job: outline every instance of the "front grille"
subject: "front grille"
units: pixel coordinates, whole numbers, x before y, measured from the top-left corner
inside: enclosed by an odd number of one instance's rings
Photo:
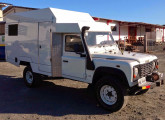
[[[150,62],[150,63],[143,64],[139,66],[140,76],[141,77],[145,77],[153,72],[154,68],[153,67],[154,62]]]

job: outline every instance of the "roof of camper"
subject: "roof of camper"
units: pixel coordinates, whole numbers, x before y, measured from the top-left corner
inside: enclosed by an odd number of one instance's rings
[[[25,12],[21,12],[7,15],[6,24],[8,24],[18,22],[29,22],[33,23],[44,22],[52,22],[56,23],[56,32],[61,33],[80,33],[83,26],[89,26],[90,27],[90,31],[110,31],[109,26],[108,26],[103,23],[95,22],[93,18],[89,15],[91,14],[85,13],[72,11],[59,9],[53,8],[47,8],[43,9],[35,10]]]
[[[47,8],[43,9],[35,10],[25,12],[21,12],[13,14],[7,15],[7,18],[14,20],[23,21],[29,21],[33,22],[31,21],[38,22],[49,21],[53,21],[57,23],[69,23],[86,22],[92,22],[94,21],[92,17],[87,13],[78,12],[66,10],[59,9],[53,8]]]

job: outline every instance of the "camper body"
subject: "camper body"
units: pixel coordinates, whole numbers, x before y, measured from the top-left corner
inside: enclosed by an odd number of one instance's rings
[[[163,84],[163,74],[158,72],[158,62],[156,56],[139,53],[127,52],[126,51],[122,52],[118,49],[118,46],[114,40],[109,27],[102,23],[96,23],[89,14],[50,8],[37,10],[8,15],[6,19],[5,33],[6,43],[6,60],[11,63],[17,66],[23,65],[26,66],[23,74],[26,85],[32,88],[40,79],[40,75],[55,77],[62,77],[87,83],[95,89],[96,98],[102,107],[111,111],[116,111],[122,108],[127,99],[128,93],[134,93],[138,91],[146,91],[157,83]]]

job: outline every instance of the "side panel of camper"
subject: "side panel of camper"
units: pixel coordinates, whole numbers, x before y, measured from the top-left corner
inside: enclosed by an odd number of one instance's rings
[[[38,45],[37,43],[38,39],[38,35],[36,33],[38,30],[38,24],[36,23],[23,23],[14,22],[6,24],[6,36],[5,34],[6,42],[6,53],[7,61],[8,61],[18,66],[21,60],[28,62],[31,62],[37,64],[38,62],[38,56],[37,58],[38,51],[37,47]]]
[[[6,31],[5,29],[6,35],[6,55],[7,61],[17,66],[19,66],[22,61],[25,62],[29,62],[33,71],[34,72],[46,75],[50,75],[51,77],[51,60],[50,62],[51,55],[50,40],[51,36],[50,29],[50,23],[44,22],[41,23],[37,22],[10,22],[12,23],[8,22],[8,24],[6,24]]]

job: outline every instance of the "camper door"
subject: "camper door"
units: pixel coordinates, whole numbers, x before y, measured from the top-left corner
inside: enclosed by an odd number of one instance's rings
[[[39,63],[39,70],[44,72],[51,73],[51,60],[50,62],[51,54],[51,47],[50,49],[51,35],[50,29],[51,23],[49,22],[41,22],[39,23],[38,24],[38,35],[39,39],[38,46],[38,51],[39,59],[38,57]]]

